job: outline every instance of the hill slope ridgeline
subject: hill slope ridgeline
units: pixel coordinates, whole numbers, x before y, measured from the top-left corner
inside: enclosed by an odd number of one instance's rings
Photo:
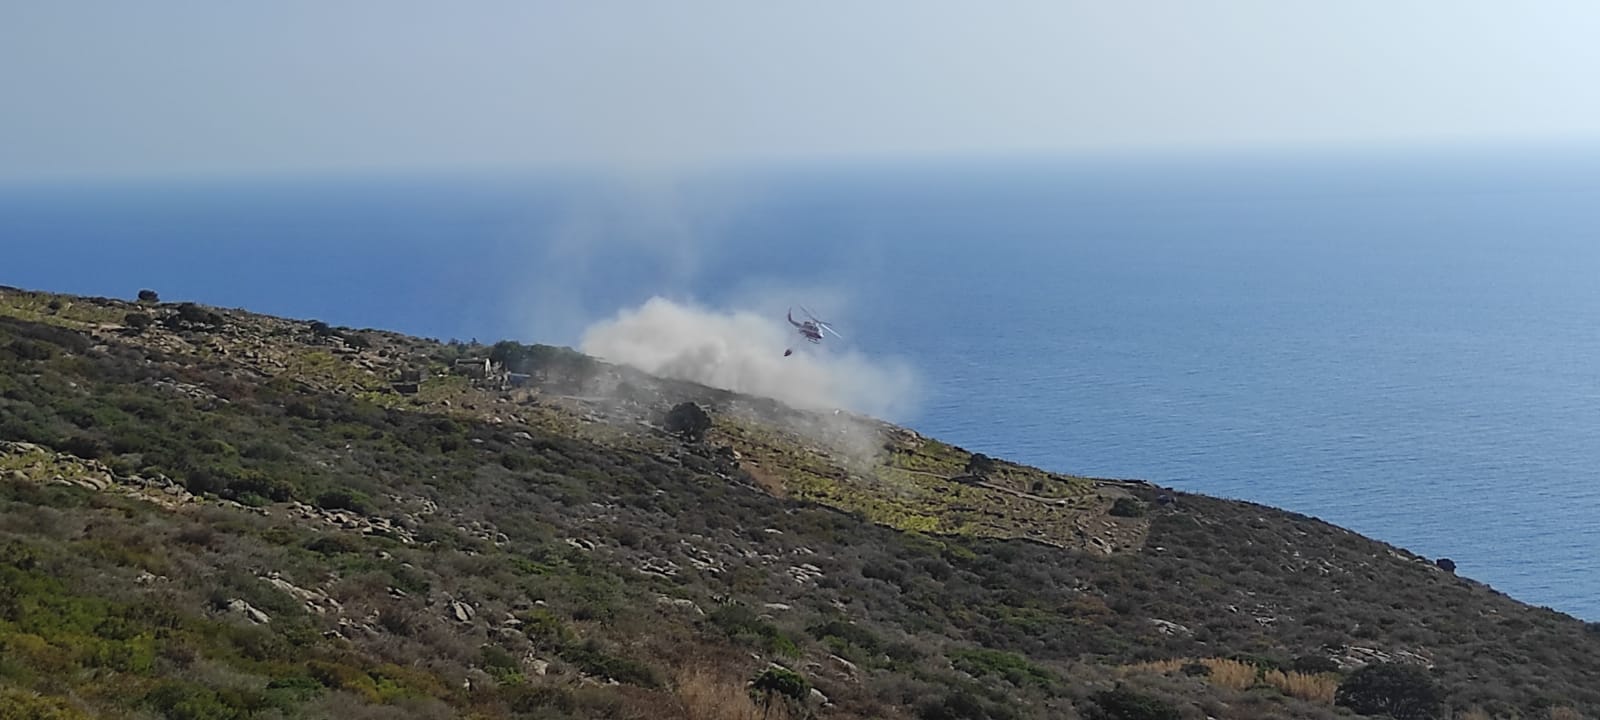
[[[0,289],[0,718],[967,718],[1324,718],[1388,712],[1395,717],[1593,717],[1600,712],[1600,631],[1568,616],[1518,602],[1413,554],[1304,516],[1136,483],[1065,476],[986,457],[867,418],[796,410],[774,402],[652,377],[555,347],[450,344],[183,303],[131,302]],[[708,424],[685,427],[665,420],[686,401],[706,409]]]

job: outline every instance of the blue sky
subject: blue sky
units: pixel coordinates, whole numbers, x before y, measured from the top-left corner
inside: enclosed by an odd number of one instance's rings
[[[482,0],[470,3],[278,1],[264,3],[83,1],[0,4],[0,180],[317,172],[569,168],[645,171],[786,163],[1090,153],[1267,152],[1388,148],[1593,145],[1600,137],[1600,4],[1581,2],[1299,2],[1272,0],[969,3],[886,0],[871,3],[557,2]]]

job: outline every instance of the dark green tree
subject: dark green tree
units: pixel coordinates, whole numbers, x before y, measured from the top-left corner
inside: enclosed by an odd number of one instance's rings
[[[710,417],[698,404],[691,402],[683,402],[673,407],[665,417],[665,429],[669,432],[676,434],[687,441],[696,442],[703,438],[706,432],[712,428],[712,421]]]
[[[1428,720],[1438,717],[1441,704],[1440,692],[1426,670],[1418,666],[1400,663],[1377,663],[1365,666],[1354,672],[1342,682],[1336,692],[1335,703],[1363,715],[1387,715],[1399,720]]]
[[[153,321],[151,317],[143,313],[127,313],[124,317],[123,321],[125,326],[135,331],[142,331],[151,325]]]

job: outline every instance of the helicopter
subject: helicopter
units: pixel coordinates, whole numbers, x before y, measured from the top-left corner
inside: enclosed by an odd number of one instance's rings
[[[808,319],[802,322],[797,322],[792,316],[792,308],[787,312],[786,316],[789,323],[794,326],[800,335],[813,344],[819,344],[824,337],[823,330],[841,339],[843,337],[833,329],[830,324],[819,319],[803,305],[799,307]],[[793,353],[793,348],[787,348],[784,353],[785,358]]]

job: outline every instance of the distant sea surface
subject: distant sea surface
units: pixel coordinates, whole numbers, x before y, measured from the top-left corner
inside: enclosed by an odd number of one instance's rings
[[[147,286],[165,297],[449,339],[512,339],[574,345],[583,326],[658,294],[725,307],[777,286],[834,310],[845,348],[911,362],[923,380],[919,405],[897,421],[963,447],[1068,473],[1131,478],[1299,511],[1458,566],[1458,571],[1525,601],[1600,622],[1600,162],[1589,158],[1432,157],[1319,160],[953,165],[723,177],[681,186],[638,181],[624,186],[524,177],[337,179],[85,185],[0,189],[0,284],[124,298]]]

